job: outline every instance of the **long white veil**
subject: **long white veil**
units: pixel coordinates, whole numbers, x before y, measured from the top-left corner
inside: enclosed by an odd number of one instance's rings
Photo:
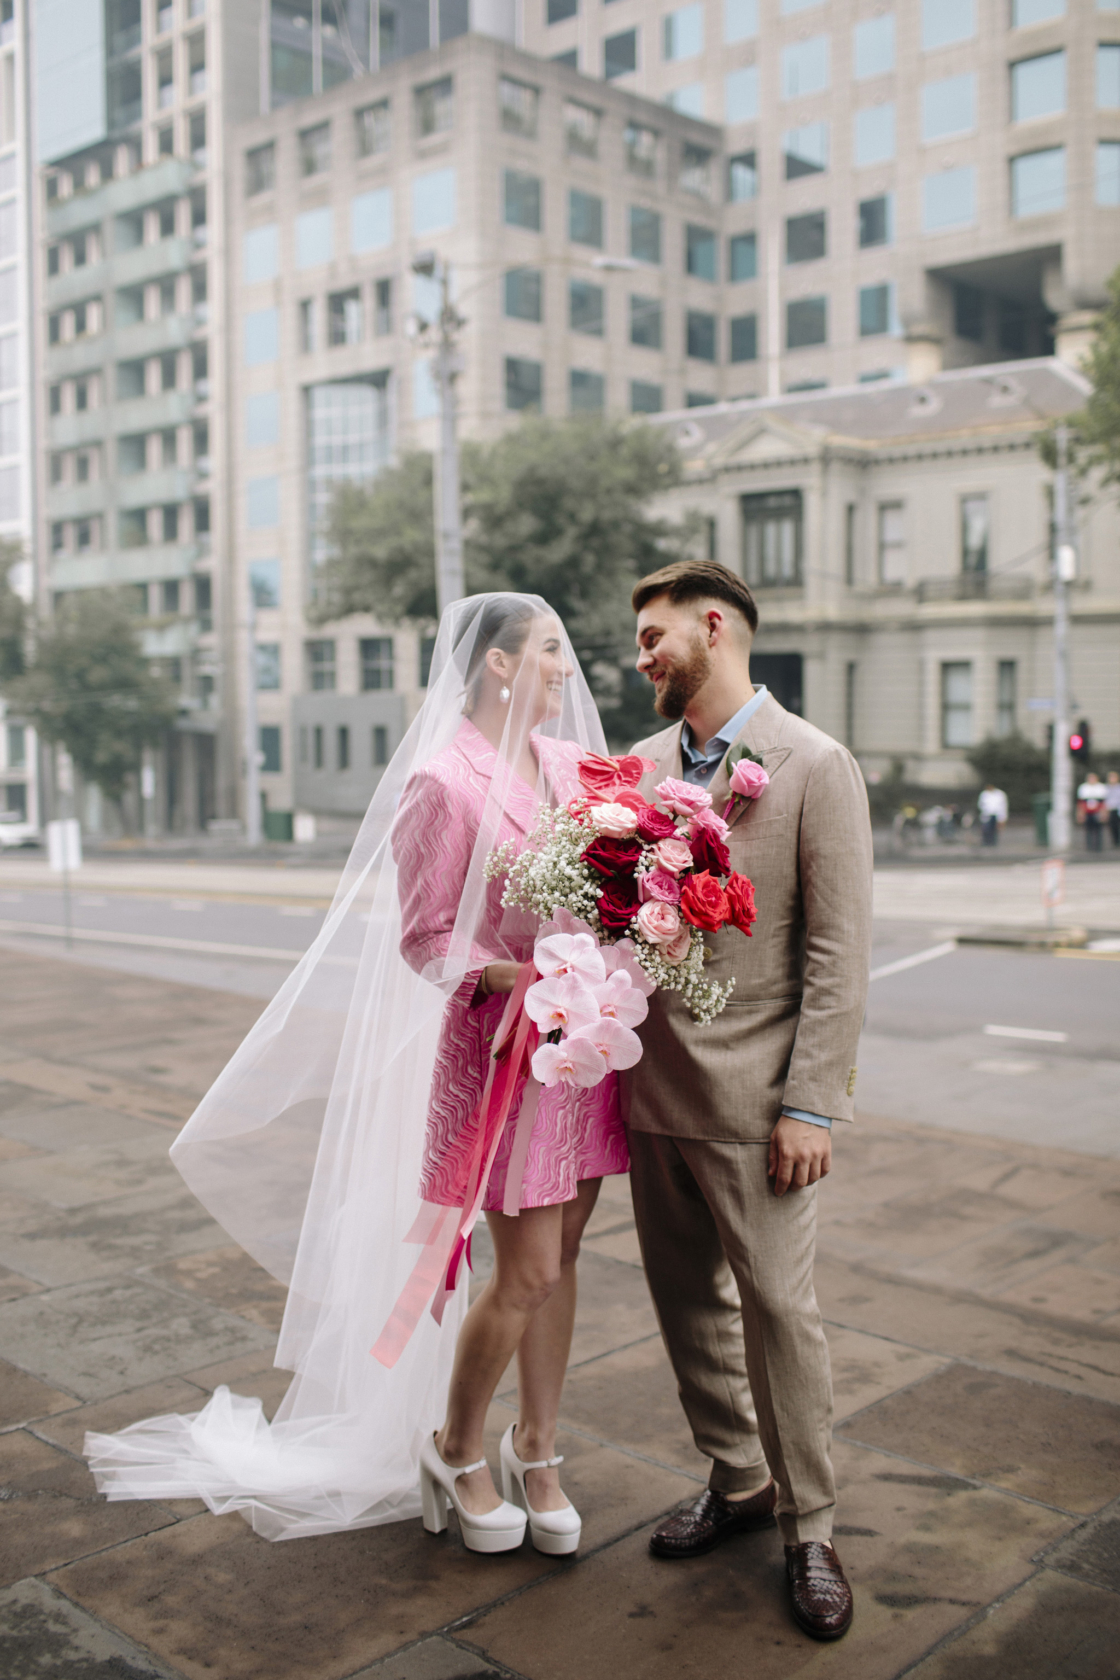
[[[424,1208],[419,1194],[431,1076],[446,1000],[484,961],[529,955],[532,934],[507,917],[500,937],[479,945],[487,887],[482,873],[511,795],[511,733],[543,678],[528,650],[516,674],[502,749],[498,753],[450,935],[437,943],[418,974],[401,956],[402,923],[393,824],[409,780],[448,750],[462,728],[470,685],[497,623],[553,615],[541,597],[480,595],[452,605],[439,625],[426,700],[380,781],[318,936],[183,1129],[170,1154],[191,1190],[237,1242],[290,1289],[275,1363],[296,1373],[271,1425],[258,1402],[219,1390],[199,1414],[148,1419],[115,1435],[87,1435],[86,1451],[99,1488],[109,1499],[199,1497],[216,1513],[238,1510],[260,1534],[278,1540],[418,1516],[417,1461],[420,1441],[442,1422],[455,1338],[467,1301],[463,1278],[439,1325],[427,1311],[391,1369],[370,1354],[413,1268],[418,1250],[407,1239]],[[571,672],[554,715],[539,732],[592,751],[605,751],[600,720],[567,638],[557,627]],[[435,834],[430,845],[432,876],[447,866]],[[542,772],[535,795],[550,797]],[[407,850],[415,868],[416,835]]]

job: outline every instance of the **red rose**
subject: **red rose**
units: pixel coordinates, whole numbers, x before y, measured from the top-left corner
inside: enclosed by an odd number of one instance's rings
[[[659,840],[677,837],[677,827],[672,817],[655,807],[648,806],[638,814],[637,836],[648,844],[654,844]]]
[[[734,871],[727,882],[724,890],[728,905],[732,924],[748,937],[752,936],[752,925],[757,917],[753,885],[749,878]]]
[[[709,871],[717,875],[728,875],[731,867],[728,847],[715,830],[701,826],[689,842],[695,870]]]
[[[728,900],[721,886],[706,870],[687,877],[683,886],[680,904],[680,911],[685,920],[694,926],[710,932],[718,931],[730,918]]]
[[[617,780],[623,788],[635,788],[645,773],[653,771],[656,767],[655,762],[641,756],[632,754],[618,756],[614,761],[617,767]]]
[[[582,860],[600,875],[608,878],[633,874],[642,852],[641,844],[633,839],[614,839],[598,836],[581,854]]]
[[[602,893],[597,900],[597,906],[603,930],[609,932],[618,932],[626,930],[639,908],[638,890],[633,876],[616,876],[606,882]]]
[[[609,802],[618,788],[631,785],[621,779],[616,759],[589,752],[580,759],[577,769],[580,782],[589,795],[593,796],[596,802]]]

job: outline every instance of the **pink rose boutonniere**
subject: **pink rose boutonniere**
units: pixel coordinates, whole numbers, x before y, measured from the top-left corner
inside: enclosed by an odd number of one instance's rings
[[[769,785],[769,775],[761,764],[744,751],[730,772],[731,797],[722,813],[725,819],[735,811],[739,803],[744,803],[758,799]]]

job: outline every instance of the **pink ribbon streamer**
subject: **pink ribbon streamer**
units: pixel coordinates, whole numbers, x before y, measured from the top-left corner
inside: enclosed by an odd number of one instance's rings
[[[498,1027],[484,1091],[476,1115],[478,1121],[462,1209],[425,1204],[404,1241],[423,1243],[422,1251],[371,1352],[387,1369],[395,1365],[412,1335],[428,1302],[438,1324],[458,1282],[460,1263],[469,1252],[469,1238],[480,1212],[491,1170],[523,1067],[530,1060],[540,1035],[523,1008],[525,995],[537,972],[531,960],[521,966]],[[512,1193],[514,1214],[519,1211],[521,1183],[540,1088],[533,1080],[523,1102],[507,1179],[503,1211],[508,1211]]]

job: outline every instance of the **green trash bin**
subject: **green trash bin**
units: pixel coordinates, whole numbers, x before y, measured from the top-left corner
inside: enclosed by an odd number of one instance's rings
[[[1051,794],[1047,793],[1037,793],[1032,796],[1032,806],[1036,844],[1044,848],[1049,846],[1049,820],[1051,808]]]
[[[289,811],[275,811],[266,809],[263,813],[263,824],[264,838],[269,841],[289,842],[293,841],[293,813]]]

